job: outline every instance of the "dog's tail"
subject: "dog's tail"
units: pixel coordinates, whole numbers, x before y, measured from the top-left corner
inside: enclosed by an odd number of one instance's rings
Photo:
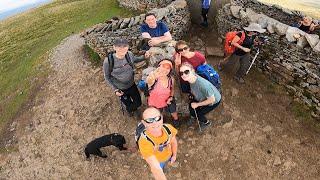
[[[90,157],[90,153],[88,151],[87,146],[84,151],[87,159],[88,158]]]

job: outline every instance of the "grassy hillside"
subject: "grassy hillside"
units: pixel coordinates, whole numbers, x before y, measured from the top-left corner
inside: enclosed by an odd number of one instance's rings
[[[57,0],[52,3],[16,16],[0,22],[0,113],[0,129],[1,131],[8,120],[12,119],[22,105],[27,101],[34,90],[37,83],[36,79],[40,79],[48,73],[46,62],[49,50],[58,45],[61,40],[73,33],[77,33],[81,30],[103,21],[114,16],[128,16],[129,12],[118,7],[116,0]]]

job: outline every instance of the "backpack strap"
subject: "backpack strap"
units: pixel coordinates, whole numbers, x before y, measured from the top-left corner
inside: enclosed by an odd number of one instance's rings
[[[172,133],[167,125],[163,124],[163,128],[164,128],[166,135],[167,133],[168,139],[162,144],[168,144],[166,143],[170,142]],[[142,135],[147,141],[151,142],[154,147],[154,149],[156,148],[156,144],[153,142],[151,138],[149,138],[145,132],[147,131],[145,130],[141,133],[141,137]],[[137,142],[139,141],[140,137],[138,137]]]
[[[114,66],[114,53],[116,52],[111,52],[109,53],[108,54],[108,59],[109,69],[108,67],[109,76],[110,76],[113,70]],[[134,67],[133,62],[132,62],[128,52],[127,52],[125,56],[125,58],[128,64],[134,69]]]
[[[108,72],[110,77],[112,72],[113,71],[114,65],[114,57],[113,56],[114,52],[110,52],[109,54],[108,52]]]
[[[246,36],[245,32],[243,31],[241,31],[241,36],[239,41],[238,42],[238,43],[240,46],[243,42]]]

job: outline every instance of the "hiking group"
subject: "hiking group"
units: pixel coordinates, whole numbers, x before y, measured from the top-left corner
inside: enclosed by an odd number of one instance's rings
[[[175,163],[177,156],[178,145],[176,137],[178,130],[182,125],[182,121],[178,115],[176,104],[174,84],[178,83],[182,93],[188,94],[189,99],[189,111],[191,118],[184,123],[189,127],[193,125],[196,121],[199,128],[199,132],[203,131],[212,125],[212,121],[206,118],[206,114],[217,108],[222,100],[221,91],[221,82],[218,74],[211,65],[208,64],[204,55],[197,51],[191,51],[188,43],[182,40],[177,41],[175,47],[175,54],[170,58],[164,58],[159,61],[156,66],[147,76],[144,81],[137,86],[134,80],[134,63],[143,61],[151,56],[148,50],[152,47],[172,40],[172,36],[169,29],[165,23],[157,20],[155,14],[148,12],[145,16],[145,23],[141,25],[140,31],[145,43],[143,44],[141,49],[143,55],[137,56],[132,53],[129,49],[129,44],[128,40],[121,38],[115,40],[113,45],[114,51],[108,54],[103,63],[103,70],[106,81],[112,88],[115,94],[124,105],[129,116],[135,116],[142,119],[137,127],[135,135],[136,144],[143,158],[148,164],[155,179],[166,179],[163,169],[167,163]],[[250,50],[254,44],[255,38],[257,34],[265,31],[258,24],[250,24],[244,31],[233,33],[232,38],[228,37],[230,49],[227,56],[239,59],[240,63],[240,67],[236,75],[237,82],[241,83],[250,62]],[[128,149],[122,144],[126,141],[116,142],[112,141],[112,136],[108,137],[108,141],[107,145],[113,145],[123,150]],[[146,103],[148,107],[140,114],[142,102],[140,92],[142,90],[147,97]],[[203,1],[207,7],[202,12],[204,19],[204,26],[208,26],[206,18],[211,1]],[[172,118],[171,124],[164,123],[163,112],[169,112]],[[105,157],[107,156],[98,151],[99,156]],[[226,62],[221,62],[220,66],[227,64]],[[101,138],[94,141],[104,141]],[[92,147],[94,143],[90,142],[90,146]],[[96,149],[102,147],[96,145]]]

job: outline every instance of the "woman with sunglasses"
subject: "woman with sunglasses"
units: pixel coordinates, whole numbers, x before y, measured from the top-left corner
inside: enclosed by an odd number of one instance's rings
[[[192,65],[188,63],[183,63],[180,68],[179,72],[182,79],[187,82],[190,83],[190,87],[191,93],[193,96],[193,100],[190,102],[189,107],[191,118],[188,124],[191,125],[194,120],[195,117],[198,118],[201,129],[203,129],[211,125],[211,121],[207,120],[206,116],[204,115],[208,113],[217,107],[220,103],[221,99],[221,95],[217,88],[212,84],[208,81],[195,73],[195,70],[194,70]]]
[[[197,51],[190,51],[190,49],[188,45],[185,41],[181,40],[177,42],[175,47],[176,51],[176,53],[174,57],[175,59],[176,70],[178,73],[179,67],[180,67],[182,63],[186,62],[192,65],[194,69],[197,69],[198,66],[206,63],[206,59],[205,59],[204,55]],[[180,78],[180,84],[182,91],[182,92],[187,93],[191,90],[190,89],[189,83],[188,83],[184,81]]]
[[[149,90],[148,105],[154,107],[155,107],[161,110],[164,110],[170,113],[173,119],[173,123],[174,127],[178,127],[180,126],[180,122],[178,119],[178,115],[176,109],[176,103],[174,97],[174,79],[171,75],[172,66],[173,66],[171,61],[165,59],[161,61],[160,60],[158,68],[154,71],[150,73],[146,80],[147,84],[148,84]]]

